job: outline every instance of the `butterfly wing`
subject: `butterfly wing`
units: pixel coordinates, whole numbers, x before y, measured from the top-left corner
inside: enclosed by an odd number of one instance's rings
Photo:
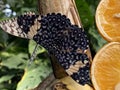
[[[23,38],[32,39],[33,37],[37,32],[37,31],[40,27],[40,23],[37,21],[41,19],[41,16],[37,15],[33,14],[35,13],[29,12],[27,13],[26,13],[23,15],[19,16],[15,18],[13,18],[9,20],[7,20],[0,22],[0,27],[6,32],[12,35],[17,36]]]
[[[84,28],[79,28],[78,26],[74,25],[72,25],[70,21],[65,15],[57,14],[48,14],[48,15],[41,18],[41,27],[36,35],[34,35],[33,39],[39,44],[46,48],[50,54],[53,54],[57,59],[62,67],[64,68],[68,75],[69,75],[77,82],[83,85],[85,84],[89,84],[91,83],[90,76],[90,65],[91,63],[87,54],[86,55],[87,48],[88,50],[89,45],[86,34],[85,33],[83,29]]]
[[[71,27],[67,27],[65,31],[66,32],[68,33],[63,33],[62,37],[64,37],[60,40],[62,41],[60,45],[61,46],[60,49],[56,49],[56,55],[55,55],[60,63],[66,71],[68,75],[69,75],[77,82],[83,85],[87,84],[91,84],[90,75],[90,69],[91,63],[89,58],[87,54],[88,46],[89,48],[87,37],[85,33],[82,28],[80,28],[77,26],[72,25]]]
[[[45,16],[42,17],[33,13],[26,13],[26,14],[19,16],[16,18],[9,20],[1,22],[0,25],[2,29],[10,34],[24,38],[32,39],[34,40],[39,44],[46,48],[50,54],[54,54],[63,68],[64,68],[68,75],[69,75],[77,82],[83,85],[85,84],[89,84],[91,83],[90,76],[90,65],[91,63],[86,53],[86,52],[88,48],[88,42],[87,37],[83,29],[75,25],[72,25],[70,21],[65,15],[58,14],[52,13],[54,14],[49,14]]]

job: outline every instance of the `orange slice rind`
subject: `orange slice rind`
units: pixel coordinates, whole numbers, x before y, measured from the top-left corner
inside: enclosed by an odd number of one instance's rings
[[[112,42],[106,45],[101,49],[100,50],[95,56],[93,60],[91,68],[91,72],[92,82],[95,89],[96,90],[120,90],[120,43],[118,42]]]
[[[116,41],[120,42],[120,0],[101,0],[97,8],[96,13],[95,20],[96,18],[96,24],[101,35],[108,41]]]

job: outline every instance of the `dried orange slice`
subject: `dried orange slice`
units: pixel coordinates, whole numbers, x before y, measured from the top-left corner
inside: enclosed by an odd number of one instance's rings
[[[112,42],[108,44],[103,47],[95,56],[92,63],[91,70],[91,74],[93,85],[95,89],[96,90],[120,90],[120,43],[118,42]]]
[[[97,8],[96,13],[96,24],[101,35],[108,41],[119,41],[120,43],[120,0],[101,0]]]

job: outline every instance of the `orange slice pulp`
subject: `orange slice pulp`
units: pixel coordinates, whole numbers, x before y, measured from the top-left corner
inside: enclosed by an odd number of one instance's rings
[[[96,24],[101,35],[108,41],[119,41],[120,43],[120,0],[101,0],[97,8],[96,13]]]
[[[95,56],[92,63],[91,70],[91,74],[93,85],[95,89],[96,90],[120,90],[120,43],[118,42],[112,42],[108,44],[103,47]]]

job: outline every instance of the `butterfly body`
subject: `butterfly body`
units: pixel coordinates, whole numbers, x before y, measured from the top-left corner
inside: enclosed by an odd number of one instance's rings
[[[91,63],[86,53],[85,52],[88,48],[89,47],[87,37],[83,29],[78,27],[79,26],[71,24],[70,20],[64,15],[59,14],[61,13],[55,14],[55,13],[44,15],[46,16],[35,15],[34,13],[30,13],[28,14],[22,15],[17,18],[18,19],[13,20],[14,23],[15,21],[16,26],[15,26],[16,32],[19,32],[14,36],[19,36],[22,34],[21,38],[22,37],[30,39],[33,39],[36,43],[41,45],[48,50],[48,52],[56,57],[62,67],[64,68],[68,75],[70,75],[74,80],[83,85],[85,84],[89,84],[91,83],[90,76],[90,65]],[[9,24],[7,23],[0,23],[0,25],[3,29],[4,30],[6,26],[8,27],[11,25],[7,26]],[[8,29],[7,29],[8,31],[6,32],[11,33]],[[11,22],[13,22],[12,21],[8,21]],[[13,32],[12,34],[14,35]]]

